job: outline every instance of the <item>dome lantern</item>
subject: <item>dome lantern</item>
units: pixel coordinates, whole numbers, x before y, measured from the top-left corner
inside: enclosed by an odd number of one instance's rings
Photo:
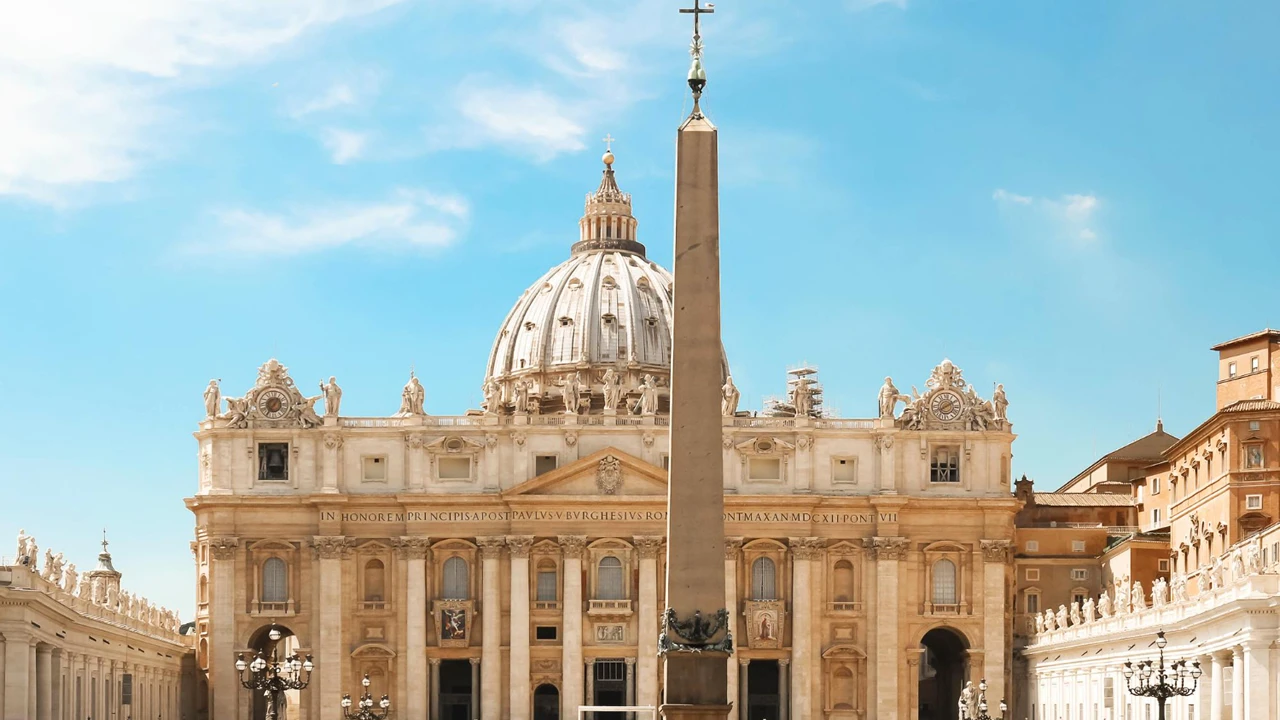
[[[605,165],[601,182],[597,190],[586,196],[584,214],[580,221],[580,239],[571,247],[574,254],[605,249],[634,253],[643,257],[645,253],[645,247],[636,240],[637,222],[632,213],[631,195],[621,191],[617,184],[613,167],[616,158],[611,149],[612,137],[606,136],[607,149],[601,160]]]

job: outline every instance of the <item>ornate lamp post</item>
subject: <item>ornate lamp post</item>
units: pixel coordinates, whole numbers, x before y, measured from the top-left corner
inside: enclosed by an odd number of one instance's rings
[[[1158,631],[1156,645],[1159,651],[1158,665],[1153,666],[1152,660],[1140,661],[1136,667],[1128,660],[1124,665],[1123,672],[1128,690],[1132,695],[1155,698],[1158,705],[1158,720],[1165,720],[1165,704],[1168,699],[1175,696],[1191,696],[1195,691],[1198,679],[1202,673],[1198,660],[1189,667],[1184,659],[1176,661],[1166,668],[1162,651],[1167,645],[1164,632]],[[1132,682],[1136,675],[1137,683]]]
[[[999,708],[1001,715],[997,718],[993,718],[988,715],[988,706],[985,694],[987,688],[987,684],[984,677],[979,684],[979,692],[977,704],[977,714],[972,720],[1005,720],[1005,716],[1007,709],[1007,705],[1004,699],[999,700]]]
[[[349,694],[344,694],[341,703],[344,718],[351,720],[384,720],[389,717],[391,704],[387,695],[385,693],[377,704],[381,709],[381,715],[374,710],[374,700],[369,692],[370,680],[367,672],[361,680],[364,690],[360,699],[353,704],[358,708],[355,714],[351,712],[353,702]]]
[[[268,635],[273,644],[269,661],[260,650],[251,661],[246,662],[244,654],[238,654],[235,666],[239,674],[243,687],[252,690],[262,690],[266,700],[265,720],[277,720],[278,702],[281,696],[286,690],[294,689],[299,690],[307,687],[314,667],[311,656],[307,655],[304,659],[295,652],[282,660],[278,657],[277,645],[282,636],[281,632],[273,624]]]

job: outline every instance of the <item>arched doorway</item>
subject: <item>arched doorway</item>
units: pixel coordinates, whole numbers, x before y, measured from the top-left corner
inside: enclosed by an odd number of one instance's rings
[[[935,628],[924,635],[920,642],[922,650],[919,674],[918,703],[919,720],[959,720],[958,702],[967,674],[968,658],[966,642],[960,634],[948,628]]]
[[[291,655],[300,647],[298,639],[290,629],[280,625],[270,624],[260,628],[251,635],[247,646],[253,653],[261,653],[264,658],[270,661],[274,650],[277,657],[282,659]],[[285,692],[276,702],[276,720],[290,720],[295,717],[300,695],[299,690]],[[261,693],[248,693],[251,704],[251,719],[256,720],[266,720],[267,704],[265,695]],[[279,640],[273,640],[270,633],[273,628],[279,632]],[[246,655],[245,662],[250,662],[253,658]]]
[[[533,720],[558,720],[560,711],[558,690],[553,684],[541,684],[534,690]]]

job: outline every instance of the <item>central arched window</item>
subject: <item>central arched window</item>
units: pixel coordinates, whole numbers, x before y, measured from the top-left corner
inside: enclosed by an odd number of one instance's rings
[[[625,599],[622,564],[619,558],[612,556],[605,556],[599,561],[597,583],[597,599],[608,600],[618,600]]]
[[[366,564],[364,570],[364,601],[369,602],[382,602],[386,600],[385,589],[385,565],[380,559],[371,559]]]
[[[450,600],[464,600],[469,598],[469,569],[465,559],[455,556],[445,561],[443,568],[443,599]]]
[[[557,574],[555,561],[548,559],[538,561],[536,577],[536,601],[543,602],[555,602],[557,598]]]
[[[852,563],[847,560],[839,560],[834,567],[834,601],[839,603],[854,602],[854,573]]]
[[[273,557],[266,560],[262,567],[262,590],[261,601],[269,603],[283,603],[288,601],[287,565],[283,559]]]
[[[956,566],[951,560],[941,559],[934,564],[932,575],[932,596],[934,604],[947,605],[957,605],[957,587]]]
[[[752,579],[751,584],[753,600],[777,600],[776,583],[776,566],[772,558],[762,557],[755,560],[752,565]]]

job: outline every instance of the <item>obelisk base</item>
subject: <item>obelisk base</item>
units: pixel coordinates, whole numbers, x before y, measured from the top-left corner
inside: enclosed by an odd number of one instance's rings
[[[664,720],[726,720],[733,705],[698,705],[676,704],[664,704],[659,707],[659,712]]]

